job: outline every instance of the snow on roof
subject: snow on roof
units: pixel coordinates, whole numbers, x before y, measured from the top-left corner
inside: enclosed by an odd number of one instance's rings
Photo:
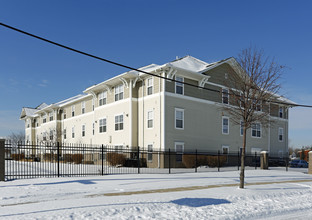
[[[44,103],[41,104],[34,109],[36,109],[40,110],[48,106],[48,104]]]
[[[205,69],[206,69],[209,64],[205,62],[191,56],[185,56],[185,57],[178,59],[174,61],[168,63],[167,65],[170,66],[178,68],[183,69],[194,72],[199,72]]]

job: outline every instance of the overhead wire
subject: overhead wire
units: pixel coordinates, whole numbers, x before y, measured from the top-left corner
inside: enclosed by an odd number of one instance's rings
[[[205,90],[212,91],[210,92],[225,93],[221,91],[220,90],[212,89],[202,86],[196,85],[190,83],[178,81],[178,80],[159,75],[147,72],[146,71],[131,67],[123,64],[93,55],[89,53],[84,52],[56,42],[47,39],[36,35],[11,26],[0,22],[0,25],[7,28],[18,32],[29,36],[43,41],[57,46],[89,57],[109,63],[118,66],[128,69],[143,73],[149,75],[156,77],[174,82],[180,83],[189,86],[199,88]],[[312,108],[312,105],[299,104],[291,103],[291,104],[286,102],[270,100],[269,102],[277,104],[287,105],[290,106],[303,107]],[[269,101],[267,100],[262,100],[265,101]]]

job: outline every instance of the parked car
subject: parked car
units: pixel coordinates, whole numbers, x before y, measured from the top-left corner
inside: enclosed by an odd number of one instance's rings
[[[308,168],[308,163],[304,160],[292,160],[290,163],[290,167],[295,167]]]

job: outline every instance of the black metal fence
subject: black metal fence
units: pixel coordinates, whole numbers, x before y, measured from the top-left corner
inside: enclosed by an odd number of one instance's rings
[[[153,173],[172,173],[222,171],[239,170],[241,161],[239,152],[231,152],[223,155],[220,151],[216,152],[195,151],[189,152],[176,152],[170,149],[166,151],[155,150],[137,147],[73,144],[48,143],[40,145],[20,143],[5,142],[5,178],[8,180],[25,178],[46,177],[61,177],[116,174]],[[257,169],[260,165],[260,155],[256,153],[246,155],[245,160],[246,169]],[[277,157],[275,158],[270,158],[271,164],[280,166],[283,165],[287,167],[289,159]]]

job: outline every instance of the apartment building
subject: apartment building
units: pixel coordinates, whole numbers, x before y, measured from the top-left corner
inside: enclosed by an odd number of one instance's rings
[[[237,152],[242,147],[242,127],[232,123],[229,115],[223,110],[223,106],[231,104],[230,98],[212,90],[222,91],[227,89],[226,83],[229,74],[234,74],[236,62],[234,58],[229,58],[215,63],[207,63],[191,56],[187,56],[162,65],[153,64],[140,68],[146,72],[151,73],[155,76],[136,71],[126,72],[86,89],[83,93],[57,103],[48,105],[44,103],[35,108],[23,108],[20,118],[25,121],[25,127],[26,141],[37,143],[54,142],[113,145],[117,148],[131,148],[139,146],[151,152],[155,150],[170,150],[179,153],[196,150],[205,151]],[[259,123],[255,123],[248,131],[247,140],[247,153],[259,152],[263,150],[269,151],[270,154],[283,156],[288,150],[288,108],[294,103],[282,97],[277,97],[283,104],[270,104],[270,119],[275,122],[266,128]],[[201,86],[211,90],[200,89],[189,85]]]

